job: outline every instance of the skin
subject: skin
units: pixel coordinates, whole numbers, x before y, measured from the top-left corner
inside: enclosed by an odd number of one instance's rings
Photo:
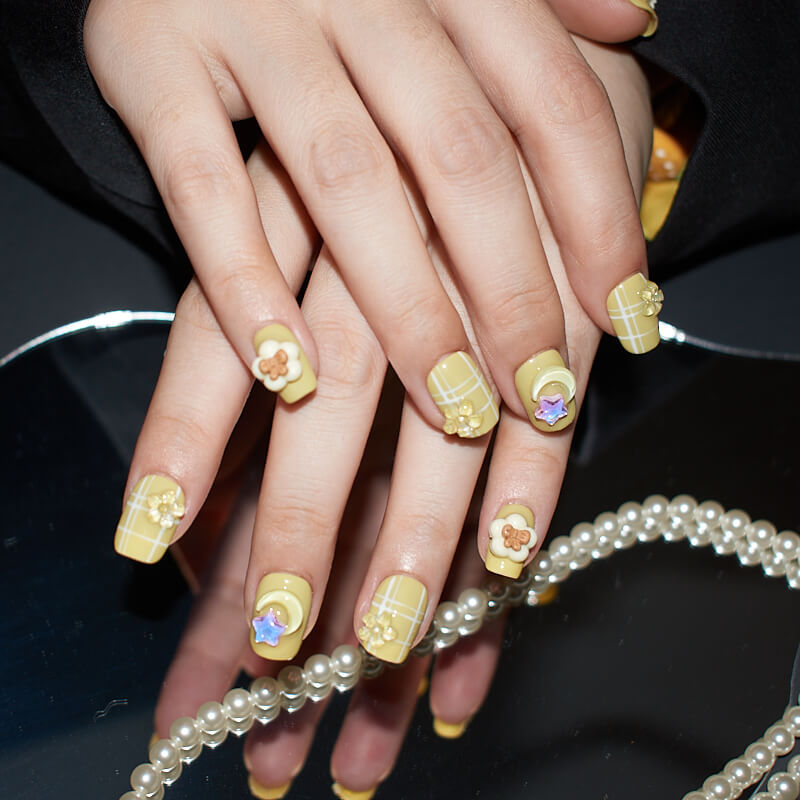
[[[390,483],[386,465],[370,463],[359,472],[360,458],[380,392],[385,356],[328,251],[322,250],[305,295],[303,310],[311,330],[331,348],[323,357],[336,367],[321,372],[317,401],[290,410],[280,406],[274,418],[264,482],[257,500],[251,491],[242,516],[233,521],[171,669],[157,711],[157,728],[162,735],[174,717],[191,712],[207,697],[222,695],[240,662],[256,674],[266,668],[247,649],[247,614],[256,582],[263,573],[299,564],[295,540],[284,531],[302,529],[318,559],[304,562],[313,589],[312,628],[325,595],[325,611],[308,642],[309,652],[323,651],[342,641],[352,641],[374,587],[383,576],[401,571],[422,577],[430,593],[429,621],[450,571],[454,597],[459,586],[479,584],[479,568],[451,564],[484,459],[485,442],[454,442],[432,430],[411,400],[377,415],[378,435],[400,414],[400,430]],[[134,459],[132,473],[150,463],[158,441],[168,464],[183,458],[195,474],[204,457],[215,469],[229,434],[214,409],[236,405],[235,365],[238,361],[200,288],[194,285],[181,302],[159,386]],[[543,539],[557,500],[569,450],[571,430],[552,436],[541,435],[518,415],[504,409],[477,514],[478,550],[485,553],[487,527],[498,507],[514,499],[535,509],[538,531]],[[330,765],[335,778],[355,791],[373,787],[391,768],[413,708],[418,667],[413,666],[392,690],[380,684],[363,690],[342,730]],[[645,83],[634,61],[624,54],[581,43],[605,83],[615,109],[633,186],[642,186],[652,124]],[[430,706],[438,717],[454,724],[472,716],[485,695],[497,656],[497,632],[487,631],[486,637],[437,662],[431,686]],[[526,184],[564,314],[570,364],[577,378],[579,406],[601,331],[575,297],[558,241],[532,178]],[[260,150],[248,167],[259,198],[263,223],[290,277],[309,240],[307,220],[299,213],[287,180],[267,150]],[[247,746],[248,769],[266,787],[285,784],[302,765],[321,709],[316,705],[302,712],[302,724],[273,728]],[[225,373],[226,381],[202,383],[209,416],[193,420],[193,429],[214,437],[183,438],[175,453],[169,453],[169,428],[160,421],[184,396],[182,374],[208,370],[209,353],[214,354],[208,374]],[[415,203],[417,221],[444,284],[451,274],[444,250],[419,202]],[[342,529],[337,551],[344,554],[346,583],[325,594],[336,531]],[[449,295],[469,330],[468,304],[450,279]],[[200,334],[210,337],[199,359],[194,341]],[[387,708],[393,712],[397,725],[385,726]],[[336,420],[338,433],[329,440],[331,419]],[[416,193],[410,181],[406,188],[413,203]],[[316,442],[319,458],[306,457]],[[447,689],[464,684],[463,693]]]

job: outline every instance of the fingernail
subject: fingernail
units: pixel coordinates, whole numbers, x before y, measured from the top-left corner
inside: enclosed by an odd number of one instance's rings
[[[446,434],[456,434],[462,438],[473,438],[481,436],[490,431],[499,421],[499,411],[487,381],[471,357],[463,351],[457,351],[439,362],[430,372],[427,378],[427,387],[434,401],[444,417],[443,429]]]
[[[636,7],[647,12],[650,18],[646,29],[640,35],[643,37],[650,37],[655,33],[658,27],[658,17],[655,10],[656,0],[629,0],[630,3]]]
[[[534,593],[532,597],[527,601],[529,605],[544,606],[550,605],[557,599],[559,592],[559,588],[558,584],[552,584],[541,593]]]
[[[433,727],[434,731],[439,737],[447,739],[456,739],[462,736],[466,729],[470,721],[469,719],[465,720],[460,723],[448,723],[434,716],[433,723]]]
[[[425,695],[428,690],[430,683],[427,675],[423,675],[420,680],[417,689],[417,697],[419,698]]]
[[[258,331],[254,338],[254,346],[257,354],[251,365],[252,374],[271,391],[277,392],[284,401],[289,404],[295,403],[316,389],[317,381],[316,376],[304,352],[292,332],[282,324],[272,324]]]
[[[116,530],[114,546],[117,553],[142,563],[154,563],[161,559],[172,539],[178,524],[185,513],[184,493],[175,481],[159,475],[147,475],[138,482],[129,496]]]
[[[363,625],[358,631],[358,637],[365,649],[377,658],[393,663],[400,663],[405,660],[416,637],[427,610],[427,589],[421,582],[407,575],[395,575],[387,578],[380,584],[373,597],[369,611],[362,619]]]
[[[575,395],[576,391],[576,382],[573,374],[566,366],[558,350],[546,350],[523,363],[515,372],[515,382],[518,394],[534,427],[545,432],[557,432],[571,425],[576,415]]]
[[[300,648],[308,620],[312,596],[311,588],[308,582],[302,578],[288,573],[271,573],[262,578],[257,589],[251,621],[250,638],[251,646],[255,653],[264,658],[272,660],[291,660]]]
[[[149,741],[148,746],[148,751],[159,739],[160,738],[156,732],[153,732]]]
[[[287,794],[292,784],[291,781],[276,787],[268,787],[260,783],[251,774],[248,779],[248,786],[252,795],[260,800],[279,800]]]
[[[331,787],[334,795],[342,800],[370,800],[374,795],[377,789],[377,787],[361,791],[355,791],[348,789],[337,782],[334,782]]]
[[[650,281],[641,273],[636,273],[612,289],[607,300],[607,307],[614,330],[620,342],[626,351],[635,354],[642,354],[655,348],[660,342],[658,323],[658,315],[661,310],[664,297],[662,292],[654,282]]]
[[[522,571],[523,565],[529,554],[538,541],[533,512],[527,507],[520,504],[507,504],[500,509],[496,517],[489,526],[489,541],[485,561],[486,568],[491,572],[514,579],[518,578]]]

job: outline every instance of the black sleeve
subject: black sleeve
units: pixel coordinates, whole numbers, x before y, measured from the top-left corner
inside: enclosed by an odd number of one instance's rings
[[[636,53],[682,81],[697,95],[705,108],[705,121],[683,177],[674,204],[664,226],[648,248],[652,266],[674,266],[800,228],[800,33],[800,2],[790,0],[658,0],[660,26],[653,38],[635,43]]]
[[[649,248],[651,264],[663,269],[800,227],[800,137],[795,129],[800,122],[800,45],[800,3],[793,0],[663,0],[659,4],[660,26],[654,37],[634,44],[636,52],[687,84],[702,101],[707,116],[667,222]],[[82,49],[82,24],[88,0],[5,0],[0,6],[4,54],[2,63],[0,156],[48,186],[81,202],[107,208],[131,220],[161,242],[169,242],[169,228],[156,191],[141,157],[114,113],[103,102],[87,68]]]

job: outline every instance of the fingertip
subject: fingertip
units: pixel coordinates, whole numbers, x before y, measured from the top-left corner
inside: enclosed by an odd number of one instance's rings
[[[340,800],[371,800],[377,790],[377,786],[366,790],[352,790],[335,781],[331,787],[333,794]]]
[[[272,787],[267,786],[259,782],[253,775],[248,775],[248,787],[251,795],[259,800],[279,800],[285,797],[292,785],[292,780],[281,785]]]

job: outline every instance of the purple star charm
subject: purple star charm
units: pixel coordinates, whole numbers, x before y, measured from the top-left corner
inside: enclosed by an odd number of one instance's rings
[[[279,622],[274,612],[271,610],[264,615],[259,616],[252,618],[252,623],[255,634],[255,642],[264,642],[272,646],[277,646],[280,638],[287,626]]]
[[[562,395],[558,394],[551,396],[540,396],[538,406],[534,413],[535,418],[544,421],[551,427],[560,419],[567,416],[569,412],[566,406]]]

